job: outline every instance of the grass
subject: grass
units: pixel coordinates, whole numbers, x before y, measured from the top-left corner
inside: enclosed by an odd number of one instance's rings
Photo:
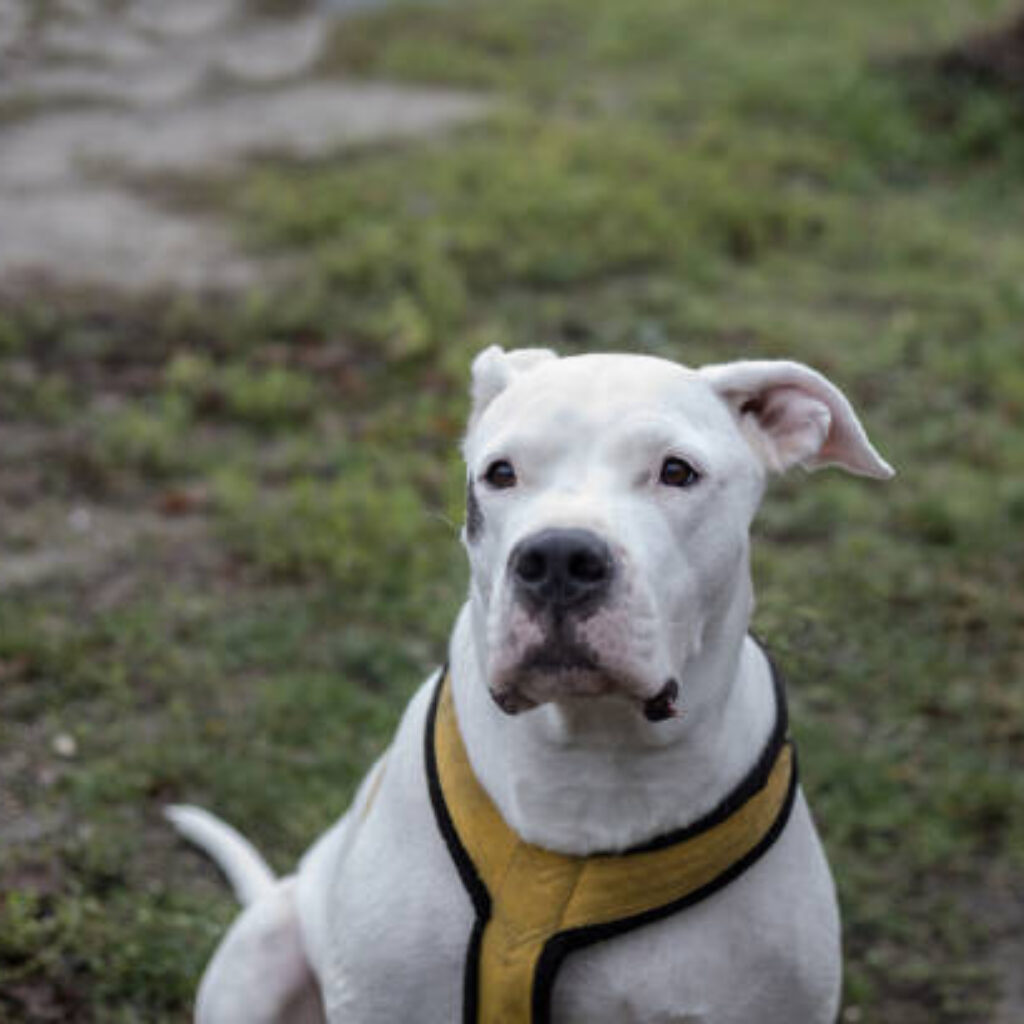
[[[0,1017],[12,1019],[184,1020],[199,970],[235,909],[210,867],[175,842],[158,816],[163,803],[186,798],[224,812],[285,870],[344,805],[420,677],[439,659],[466,580],[455,535],[462,492],[457,450],[469,356],[485,343],[647,351],[695,363],[747,356],[795,356],[827,372],[850,394],[899,478],[885,487],[828,474],[778,482],[756,527],[757,626],[787,671],[807,787],[839,881],[846,930],[846,1021],[960,1024],[993,1020],[1000,982],[995,964],[1023,922],[1012,909],[1024,883],[1024,444],[1024,287],[1024,136],[1019,109],[1001,95],[952,87],[906,56],[942,46],[1008,8],[1001,3],[814,5],[788,0],[713,5],[665,0],[519,0],[499,5],[465,0],[362,14],[339,29],[323,70],[479,87],[496,94],[496,115],[455,137],[300,166],[264,164],[220,192],[252,249],[299,261],[294,284],[218,303],[168,296],[134,300],[63,292],[6,301],[0,312],[0,415],[8,442],[0,453],[0,566],[22,567],[0,606],[0,813],[10,827],[0,844]]]

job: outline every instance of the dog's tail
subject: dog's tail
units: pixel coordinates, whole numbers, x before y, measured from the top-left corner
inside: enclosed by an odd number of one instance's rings
[[[239,901],[245,906],[272,889],[275,882],[275,875],[255,847],[235,829],[209,812],[191,805],[171,805],[164,808],[164,815],[181,835],[205,851],[216,863],[226,877]]]

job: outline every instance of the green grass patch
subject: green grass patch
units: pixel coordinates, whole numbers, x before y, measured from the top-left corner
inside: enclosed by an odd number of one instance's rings
[[[337,814],[388,737],[415,682],[439,661],[466,582],[457,536],[464,480],[458,460],[468,358],[486,343],[650,352],[692,363],[749,356],[801,358],[829,374],[849,393],[899,477],[885,488],[831,473],[776,482],[756,527],[757,626],[788,675],[806,786],[835,868],[845,917],[847,1020],[964,1024],[991,1019],[1000,980],[991,947],[1008,926],[987,908],[1009,902],[1024,873],[1024,540],[1024,355],[1024,174],[1020,109],[1004,93],[955,87],[920,60],[1008,7],[999,3],[825,5],[598,0],[392,5],[343,22],[324,61],[333,70],[488,89],[499,104],[490,120],[440,140],[340,156],[305,166],[265,164],[217,187],[250,247],[294,262],[295,280],[227,301],[56,293],[5,301],[0,312],[0,501],[12,517],[0,565],[77,551],[70,570],[15,589],[0,602],[0,802],[17,836],[0,861],[0,1015],[21,1020],[36,1012],[85,1020],[184,1020],[197,972],[234,910],[210,866],[175,842],[157,812],[166,801],[188,799],[224,812],[284,870]],[[89,507],[166,524],[127,550],[92,561],[69,521]]]

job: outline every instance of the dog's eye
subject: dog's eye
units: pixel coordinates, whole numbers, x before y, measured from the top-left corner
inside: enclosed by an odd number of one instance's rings
[[[684,460],[673,456],[665,458],[660,473],[660,483],[667,486],[684,488],[692,486],[699,481],[700,476],[691,464]]]
[[[484,475],[486,482],[495,489],[507,489],[515,486],[517,479],[514,467],[506,460],[497,460],[489,466]]]

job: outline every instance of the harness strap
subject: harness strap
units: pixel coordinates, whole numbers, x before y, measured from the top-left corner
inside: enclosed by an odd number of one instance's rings
[[[766,750],[751,773],[720,807],[693,825],[621,853],[570,857],[525,842],[508,826],[474,774],[459,731],[448,673],[440,675],[427,719],[425,746],[428,785],[437,823],[473,903],[476,918],[468,946],[464,982],[463,1024],[549,1024],[552,989],[559,966],[570,952],[671,915],[707,897],[738,876],[768,850],[786,825],[798,785],[795,749],[785,735],[785,704],[779,701],[779,723]]]

